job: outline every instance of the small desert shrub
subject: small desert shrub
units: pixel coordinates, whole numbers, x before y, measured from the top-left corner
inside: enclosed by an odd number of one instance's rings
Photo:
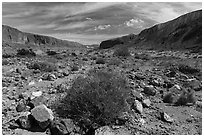
[[[74,52],[72,52],[71,55],[76,57],[78,55]]]
[[[97,58],[96,60],[96,64],[105,64],[105,60],[102,58]]]
[[[13,55],[5,53],[6,54],[2,54],[2,57],[5,58],[9,58],[13,57]]]
[[[201,72],[199,70],[190,66],[182,64],[181,63],[178,67],[178,70],[183,73],[186,74],[190,74],[197,73]]]
[[[126,47],[119,47],[121,48],[117,48],[114,52],[114,55],[119,56],[125,57],[130,56],[130,53],[128,48]]]
[[[7,60],[2,60],[2,65],[8,65],[9,63],[9,61]]]
[[[114,65],[118,66],[118,65],[122,64],[122,61],[116,58],[112,58],[114,59],[109,60],[108,65]]]
[[[188,91],[184,90],[181,94],[178,99],[175,103],[177,105],[188,105],[186,104],[190,103],[194,104],[196,101],[194,94],[194,92],[189,90],[188,88]]]
[[[32,49],[18,49],[17,51],[17,55],[20,56],[36,56],[35,51],[34,53]]]
[[[174,99],[174,97],[172,93],[167,93],[163,98],[163,102],[166,103],[173,103]]]
[[[53,63],[47,62],[34,62],[28,65],[29,70],[30,69],[34,69],[37,70],[37,69],[41,71],[49,72],[56,71],[57,70],[57,66]]]
[[[81,60],[85,61],[88,61],[88,58],[84,58]]]
[[[45,53],[48,53],[46,54],[51,56],[52,55],[56,55],[57,53],[57,52],[50,50],[49,50]]]
[[[54,108],[59,117],[67,118],[68,117],[72,119],[88,134],[95,129],[101,126],[110,125],[114,123],[117,118],[126,108],[126,98],[130,90],[129,89],[126,81],[123,77],[118,74],[114,72],[109,72],[100,70],[93,70],[88,73],[86,77],[80,77],[76,78],[71,88],[66,91],[67,95],[61,100],[55,104]]]

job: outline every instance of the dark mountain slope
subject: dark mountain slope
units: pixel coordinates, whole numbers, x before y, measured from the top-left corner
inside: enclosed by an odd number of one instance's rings
[[[36,45],[40,45],[57,46],[67,46],[69,47],[82,46],[82,44],[75,42],[68,41],[57,39],[52,37],[46,36],[35,34],[28,33],[22,32],[15,28],[9,27],[11,26],[2,25],[2,41],[5,43],[16,43],[21,44]]]
[[[188,49],[195,50],[199,51],[202,47],[202,10],[198,10],[190,13],[188,13],[168,22],[159,24],[141,31],[138,35],[134,35],[134,38],[130,41],[132,42],[123,40],[123,37],[118,38],[110,40],[104,41],[100,44],[100,48],[105,48],[114,46],[116,42],[114,41],[122,41],[124,42],[119,44],[127,44],[135,46],[138,48],[149,49],[163,49],[184,50]]]

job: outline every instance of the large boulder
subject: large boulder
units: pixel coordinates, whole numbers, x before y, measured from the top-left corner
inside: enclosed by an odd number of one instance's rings
[[[145,86],[143,91],[146,95],[153,96],[156,94],[156,90],[152,85],[150,86]]]
[[[42,129],[46,129],[50,123],[54,118],[53,113],[50,108],[49,110],[44,104],[37,106],[31,110],[31,114],[35,119],[38,123],[39,125]]]

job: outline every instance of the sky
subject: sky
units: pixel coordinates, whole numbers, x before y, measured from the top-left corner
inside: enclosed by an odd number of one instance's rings
[[[2,2],[2,24],[11,26],[16,28],[24,32],[27,32],[55,37],[60,39],[78,42],[84,44],[100,44],[101,41],[117,37],[126,35],[132,33],[137,34],[144,29],[152,26],[156,24],[165,22],[173,19],[178,17],[183,14],[200,9],[202,9],[202,2],[192,2],[194,3],[186,2],[179,3],[177,2],[162,3],[156,2],[137,2],[133,3],[129,2],[103,2],[105,3],[97,2],[75,2],[73,3],[69,2],[65,3],[43,2],[16,2]]]

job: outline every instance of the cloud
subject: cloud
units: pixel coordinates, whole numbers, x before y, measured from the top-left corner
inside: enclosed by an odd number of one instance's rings
[[[108,28],[112,26],[110,25],[100,25],[96,27],[95,26],[94,30],[103,30]]]
[[[2,2],[2,23],[19,29],[22,31],[33,33],[55,36],[59,38],[76,41],[84,43],[99,42],[103,40],[127,34],[132,33],[138,34],[141,30],[159,23],[165,22],[175,18],[181,15],[198,9],[202,9],[202,3],[196,2],[188,3],[190,2],[153,2],[149,3],[145,2],[136,2],[132,3],[128,2],[124,3],[118,2],[67,2],[64,3],[60,2],[7,2]],[[70,35],[66,34],[70,32]]]
[[[132,19],[131,20],[124,22],[126,23],[123,23],[129,27],[131,27],[135,25],[139,25],[144,22],[143,20],[139,19]]]

